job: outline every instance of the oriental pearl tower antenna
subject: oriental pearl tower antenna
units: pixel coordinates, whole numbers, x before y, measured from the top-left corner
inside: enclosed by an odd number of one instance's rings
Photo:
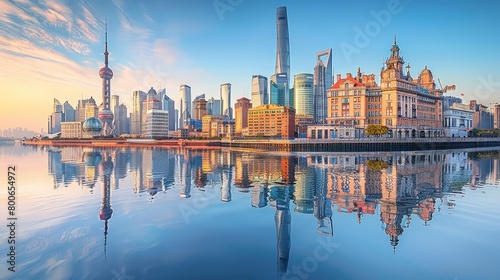
[[[110,109],[110,81],[113,76],[113,72],[108,66],[108,58],[107,33],[107,23],[106,21],[105,34],[105,53],[104,51],[105,58],[105,66],[99,70],[99,75],[102,79],[102,107],[98,115],[99,120],[103,123],[103,131],[102,129],[103,136],[114,136],[115,132],[113,122],[114,117],[112,112]]]

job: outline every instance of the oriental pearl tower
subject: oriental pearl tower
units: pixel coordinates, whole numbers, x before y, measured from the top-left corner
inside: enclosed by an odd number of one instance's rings
[[[105,53],[104,51],[105,59],[105,66],[99,70],[99,75],[102,79],[102,98],[103,102],[102,107],[98,115],[98,119],[102,122],[103,126],[102,132],[103,136],[113,136],[115,133],[113,123],[114,116],[110,108],[110,81],[113,76],[113,72],[108,66],[108,54],[109,56],[107,45],[107,24],[106,22],[105,41]]]

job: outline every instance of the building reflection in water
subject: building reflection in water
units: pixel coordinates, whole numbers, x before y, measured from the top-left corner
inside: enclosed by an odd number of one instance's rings
[[[99,178],[103,179],[102,202],[99,218],[105,222],[104,233],[106,243],[109,220],[112,214],[110,202],[111,190],[123,189],[119,182],[129,176],[132,180],[132,190],[134,194],[147,193],[151,201],[158,192],[178,187],[180,198],[190,199],[195,190],[203,191],[207,188],[220,188],[220,202],[232,202],[231,190],[233,186],[240,192],[248,193],[250,205],[256,208],[270,207],[274,209],[277,241],[277,271],[282,274],[286,273],[291,249],[291,201],[296,215],[309,215],[317,221],[317,226],[314,230],[321,235],[334,236],[333,213],[335,207],[337,212],[351,214],[358,223],[362,223],[365,216],[379,214],[383,229],[388,238],[388,243],[395,251],[404,234],[417,219],[424,225],[431,223],[435,210],[440,211],[443,205],[450,208],[455,206],[450,196],[463,192],[464,187],[477,188],[485,184],[499,184],[499,154],[457,152],[459,153],[435,152],[360,155],[343,155],[335,154],[304,156],[300,155],[275,155],[244,152],[232,152],[228,150],[204,150],[145,148],[90,149],[78,147],[65,147],[58,150],[48,151],[49,174],[53,177],[55,189],[75,183],[92,191]]]
[[[111,207],[111,177],[113,173],[113,163],[111,155],[107,150],[102,153],[103,160],[100,165],[100,168],[102,176],[102,200],[101,207],[99,211],[99,216],[100,220],[104,221],[104,254],[106,258],[106,250],[108,230],[108,220],[112,218],[113,210]]]

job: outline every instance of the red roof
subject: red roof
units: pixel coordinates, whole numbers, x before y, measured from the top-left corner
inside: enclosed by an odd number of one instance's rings
[[[354,87],[365,86],[359,82],[355,79],[351,77],[348,77],[346,78],[341,79],[334,84],[330,89],[336,89],[340,88],[340,85],[343,84],[348,81],[354,83]]]

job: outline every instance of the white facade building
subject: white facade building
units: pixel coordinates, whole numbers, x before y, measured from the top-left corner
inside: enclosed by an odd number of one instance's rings
[[[445,108],[443,115],[443,127],[446,137],[467,137],[468,131],[472,128],[473,112],[470,108],[470,106],[465,104],[453,103],[449,108]]]
[[[168,137],[169,115],[167,111],[155,109],[147,110],[146,117],[144,127],[144,136],[150,138],[164,137]]]

